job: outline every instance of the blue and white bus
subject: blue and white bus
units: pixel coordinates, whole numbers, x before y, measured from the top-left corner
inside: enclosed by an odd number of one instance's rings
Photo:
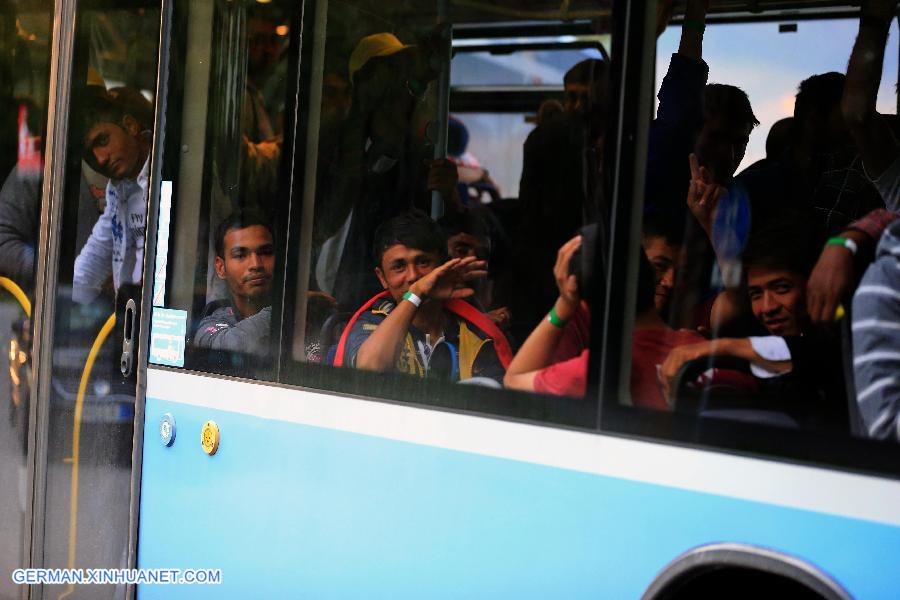
[[[793,115],[798,84],[813,74],[845,72],[861,21],[859,6],[826,0],[642,2],[611,0],[422,0],[2,0],[0,15],[0,128],[18,141],[0,150],[4,181],[0,199],[0,331],[9,336],[9,419],[2,419],[0,598],[673,598],[704,597],[893,598],[900,583],[900,450],[895,443],[868,439],[850,416],[837,431],[796,417],[794,387],[778,394],[734,360],[699,366],[732,373],[731,384],[711,389],[684,370],[671,393],[638,368],[641,249],[647,250],[647,169],[657,95],[674,53],[697,53],[711,81],[746,91],[758,124],[739,145],[737,176],[776,159],[765,138],[776,122]],[[363,346],[407,299],[364,301],[393,285],[378,240],[384,224],[413,208],[451,242],[434,255],[485,259],[484,280],[463,309],[446,308],[440,342],[408,333],[410,361],[383,369],[354,368]],[[590,349],[583,394],[557,395],[504,388],[502,369],[554,303],[556,248],[592,221],[601,223],[595,244],[585,244],[580,259],[596,277],[578,279],[592,311],[578,353]],[[219,570],[220,582],[208,584],[16,585],[10,574],[23,568]],[[657,292],[668,268],[673,281],[665,293],[690,298],[688,310],[650,306],[667,331],[681,328],[729,278],[711,265],[703,278],[687,277],[690,232],[684,232],[664,269],[651,258]],[[891,18],[876,107],[888,119],[897,112],[898,26]],[[83,295],[86,256],[101,237],[109,251],[88,302]],[[145,197],[146,212],[109,213],[124,180]],[[466,357],[465,338],[496,354],[488,366]],[[857,409],[851,382],[840,393],[849,416]],[[800,148],[799,126],[776,149]],[[853,356],[835,331],[850,380]],[[572,68],[586,60],[591,76],[575,82]],[[847,211],[842,228],[863,215]],[[837,372],[822,362],[822,381]],[[98,122],[113,132],[99,140]]]

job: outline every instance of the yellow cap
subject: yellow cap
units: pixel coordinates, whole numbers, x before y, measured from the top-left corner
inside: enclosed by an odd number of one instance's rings
[[[413,47],[410,45],[404,45],[395,35],[386,32],[365,36],[357,45],[352,52],[349,61],[349,75],[352,84],[355,73],[358,71],[372,58],[392,55],[406,48]]]

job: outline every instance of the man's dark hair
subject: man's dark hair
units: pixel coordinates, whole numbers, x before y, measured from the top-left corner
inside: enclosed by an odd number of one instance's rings
[[[99,85],[88,85],[83,90],[82,94],[75,97],[74,102],[80,118],[74,124],[78,129],[79,139],[83,139],[94,126],[101,122],[121,123],[125,113],[103,86]]]
[[[254,210],[248,209],[241,209],[232,213],[221,222],[216,229],[215,238],[215,250],[217,256],[224,259],[224,240],[228,231],[247,228],[253,226],[262,226],[266,228],[274,239],[275,236],[273,227],[261,214]]]
[[[649,238],[662,237],[669,246],[678,246],[682,245],[684,235],[683,228],[676,223],[674,223],[672,219],[668,219],[659,214],[649,213],[644,215],[642,226],[642,236]]]
[[[576,64],[565,73],[563,80],[564,85],[576,84],[589,85],[594,81],[605,75],[608,68],[606,61],[599,59],[585,59]]]
[[[134,88],[121,87],[107,90],[102,85],[88,85],[83,90],[82,94],[74,101],[78,117],[73,124],[73,132],[78,140],[84,140],[90,131],[99,123],[112,123],[121,127],[125,116],[129,115],[133,117],[142,131],[150,131],[153,127],[153,105]],[[95,170],[99,170],[92,148],[84,146],[82,158]]]
[[[723,84],[708,84],[704,91],[704,120],[722,116],[729,122],[750,124],[751,128],[760,124],[752,109],[751,104],[746,92],[735,86]]]
[[[753,232],[742,255],[743,266],[745,275],[751,267],[761,267],[774,270],[786,270],[804,277],[808,277],[818,257],[818,245],[814,243],[814,232],[810,222],[792,216]]]
[[[375,233],[373,247],[373,258],[376,266],[380,268],[384,252],[389,248],[399,244],[426,252],[433,253],[442,261],[446,260],[447,254],[447,242],[438,224],[422,211],[412,210],[388,220],[379,226]]]
[[[766,139],[765,147],[766,151],[766,158],[772,159],[781,157],[791,145],[795,134],[793,117],[786,117],[775,122],[770,129]]]
[[[799,122],[814,113],[827,114],[836,108],[840,106],[846,78],[844,74],[837,72],[830,72],[812,76],[800,83],[795,100],[794,116]]]
[[[126,87],[113,88],[107,91],[102,85],[89,85],[84,89],[83,96],[76,101],[81,116],[80,125],[82,139],[97,123],[113,123],[120,126],[125,115],[131,115],[137,122],[142,129],[152,129],[153,121],[153,106],[139,91]]]

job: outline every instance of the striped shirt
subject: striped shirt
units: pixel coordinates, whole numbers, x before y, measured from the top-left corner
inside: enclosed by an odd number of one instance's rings
[[[866,272],[855,294],[853,304],[853,324],[854,370],[856,391],[861,417],[868,435],[873,438],[900,440],[900,340],[900,221],[895,221],[885,231],[879,243],[875,260]]]

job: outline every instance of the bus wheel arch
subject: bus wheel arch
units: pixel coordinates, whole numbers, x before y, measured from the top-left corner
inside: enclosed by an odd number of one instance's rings
[[[758,593],[786,593],[784,597],[832,600],[849,600],[853,597],[839,584],[820,569],[807,562],[786,554],[763,547],[734,543],[719,543],[701,546],[688,551],[673,560],[659,573],[642,596],[642,600],[679,600],[689,598],[707,597],[711,593],[728,595],[721,597],[740,598],[759,597]]]

